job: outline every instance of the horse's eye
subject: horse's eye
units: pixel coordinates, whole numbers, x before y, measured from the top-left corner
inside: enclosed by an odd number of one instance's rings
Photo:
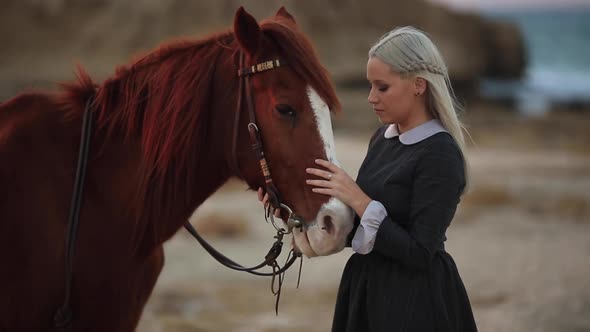
[[[290,117],[294,117],[296,116],[296,112],[295,111],[290,105],[284,104],[279,104],[275,106],[275,110],[281,114],[281,115]]]

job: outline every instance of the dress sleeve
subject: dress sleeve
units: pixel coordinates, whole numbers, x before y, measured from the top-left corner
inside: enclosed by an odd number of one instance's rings
[[[463,190],[465,185],[465,180],[463,159],[459,149],[452,145],[452,148],[430,149],[417,162],[412,188],[412,198],[410,202],[410,221],[408,227],[402,227],[388,216],[384,220],[379,227],[375,241],[373,251],[377,252],[411,268],[422,270],[427,269],[432,258],[437,250],[441,249],[445,240],[445,233],[453,218]]]
[[[354,252],[361,254],[368,254],[373,248],[377,231],[381,223],[387,215],[387,212],[385,208],[380,202],[374,200],[370,202],[362,216],[358,227],[352,240],[351,245]]]
[[[346,247],[351,247],[352,245],[352,240],[360,224],[360,220],[361,220],[360,216],[359,216],[355,214],[354,220],[354,224],[353,228],[349,234],[347,238],[346,245]],[[387,126],[382,126],[376,130],[373,134],[369,141],[367,152],[371,149],[376,140],[383,137],[383,135]]]

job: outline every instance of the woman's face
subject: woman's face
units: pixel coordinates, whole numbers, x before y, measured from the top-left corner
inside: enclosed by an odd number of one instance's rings
[[[368,60],[367,67],[367,78],[370,84],[370,90],[368,100],[381,123],[386,124],[401,124],[408,123],[412,114],[411,110],[415,109],[417,101],[416,94],[416,86],[414,78],[405,78],[391,70],[390,66],[374,56]]]

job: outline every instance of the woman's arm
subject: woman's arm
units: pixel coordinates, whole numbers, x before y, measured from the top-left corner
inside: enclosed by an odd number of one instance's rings
[[[418,161],[412,189],[412,196],[410,210],[410,221],[408,230],[402,227],[388,216],[382,221],[376,234],[373,250],[383,255],[396,260],[409,267],[419,269],[426,269],[435,252],[442,247],[445,239],[445,233],[453,218],[465,184],[463,160],[460,151],[453,146],[452,149],[445,149],[431,150]]]

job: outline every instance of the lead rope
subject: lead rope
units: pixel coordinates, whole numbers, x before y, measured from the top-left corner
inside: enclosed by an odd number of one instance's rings
[[[281,273],[274,273],[279,266],[275,259],[273,263],[273,274],[271,282],[271,291],[276,298],[275,305],[275,312],[278,317],[278,309],[281,293],[282,287],[285,277],[286,270]],[[300,253],[298,257],[300,261],[298,277],[297,282],[297,288],[299,288],[301,275],[301,271],[303,262],[302,254],[301,256]],[[293,249],[289,253],[286,259],[285,266],[292,256],[297,255]],[[275,281],[278,280],[278,287],[275,287],[276,284]]]
[[[228,258],[213,248],[205,239],[201,237],[191,224],[187,222],[185,227],[189,232],[203,247],[210,255],[223,265],[234,270],[247,272],[259,276],[271,276],[271,292],[276,296],[275,305],[275,311],[278,316],[278,308],[282,286],[284,279],[284,275],[287,270],[297,259],[301,259],[297,286],[298,288],[301,274],[302,260],[302,254],[291,250],[283,267],[280,267],[277,261],[283,245],[282,240],[286,230],[282,229],[277,230],[276,240],[266,256],[263,262],[251,268],[246,268]],[[272,273],[258,272],[257,270],[269,265],[272,269]]]

